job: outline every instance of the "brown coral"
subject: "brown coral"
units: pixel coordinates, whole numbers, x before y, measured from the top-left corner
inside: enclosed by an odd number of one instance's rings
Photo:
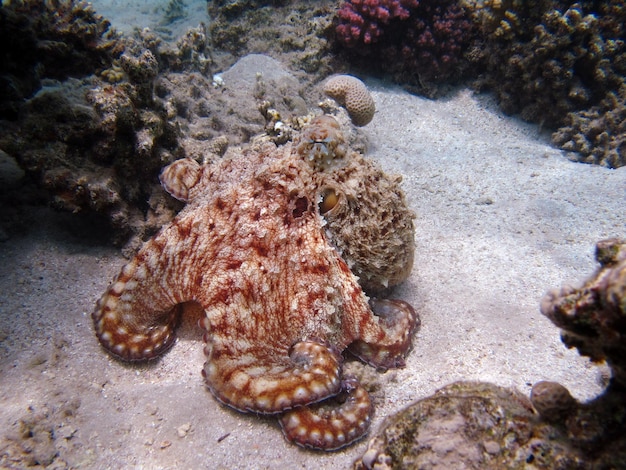
[[[484,2],[473,0],[469,3],[478,4],[476,18],[481,25],[484,44],[479,55],[487,72],[478,80],[494,90],[504,111],[558,130],[553,137],[554,142],[569,151],[582,153],[576,160],[612,167],[624,166],[626,149],[623,139],[623,95],[619,90],[625,86],[626,44],[623,40],[625,32],[626,8],[622,0],[614,0],[605,2],[545,0],[488,0]]]
[[[375,111],[375,103],[365,84],[357,78],[349,75],[337,75],[329,79],[324,86],[324,93],[336,100],[340,104],[345,107],[354,125],[359,126],[365,126],[373,119]]]
[[[569,113],[565,118],[563,126],[553,133],[552,141],[563,149],[571,153],[571,157],[575,160],[587,163],[597,164],[611,168],[616,168],[626,165],[626,83],[617,91],[609,92],[599,105],[581,111]]]
[[[596,361],[606,360],[613,372],[613,379],[626,387],[626,240],[614,238],[599,242],[596,247],[596,257],[602,266],[579,288],[567,287],[548,293],[542,301],[541,310],[553,323],[563,329],[562,340],[569,347],[576,347],[581,355],[587,356]]]

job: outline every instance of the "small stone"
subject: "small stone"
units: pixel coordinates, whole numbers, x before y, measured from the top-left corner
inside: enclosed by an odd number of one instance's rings
[[[171,441],[167,440],[160,442],[160,449],[165,449],[171,446]]]
[[[500,445],[497,442],[493,441],[486,441],[482,444],[486,452],[492,455],[495,455],[499,453],[501,448],[500,449]]]
[[[531,393],[531,401],[534,407],[541,416],[548,420],[556,420],[560,419],[572,409],[576,405],[576,401],[571,395],[569,391],[562,385],[556,382],[540,381],[533,386]]]
[[[183,438],[188,434],[191,429],[191,424],[189,423],[185,423],[177,428],[177,433],[178,437]]]

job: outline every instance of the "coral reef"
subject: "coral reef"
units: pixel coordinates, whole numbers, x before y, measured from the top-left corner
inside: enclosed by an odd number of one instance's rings
[[[325,94],[333,98],[341,105],[345,107],[351,119],[352,123],[356,126],[365,126],[373,119],[375,111],[375,103],[364,83],[357,78],[349,75],[338,75],[330,78],[324,86],[324,90]]]
[[[596,164],[612,168],[617,168],[626,165],[626,84],[622,84],[618,91],[610,91],[599,105],[580,111],[568,113],[562,125],[552,136],[553,142],[564,150],[568,151],[571,159],[587,163]]]
[[[567,287],[548,293],[542,301],[541,310],[554,324],[562,328],[561,338],[567,347],[577,347],[579,353],[597,362],[606,361],[611,368],[612,378],[607,388],[601,395],[586,403],[579,403],[563,385],[549,381],[539,381],[533,385],[530,400],[517,392],[483,383],[461,382],[449,385],[386,420],[378,434],[370,440],[367,451],[353,466],[359,469],[471,468],[526,468],[527,464],[539,469],[572,468],[626,468],[626,352],[624,342],[626,329],[626,240],[614,238],[598,242],[595,255],[601,267],[581,287]]]
[[[626,17],[626,11],[618,7],[619,2],[550,2],[546,1],[528,2],[503,1],[483,10],[482,18],[486,43],[485,53],[490,81],[500,100],[501,105],[507,113],[519,113],[523,118],[551,126],[559,126],[567,112],[580,110],[597,103],[608,91],[615,90],[624,79],[623,55],[626,51],[623,41],[623,21]],[[508,20],[497,21],[502,16]],[[494,30],[493,23],[500,25]]]
[[[211,19],[210,30],[213,47],[215,52],[214,57],[219,69],[225,69],[232,65],[237,59],[251,53],[262,53],[283,61],[309,81],[315,76],[323,77],[331,73],[334,68],[328,38],[332,25],[332,14],[336,7],[336,0],[324,0],[313,2],[306,0],[247,0],[234,2],[226,0],[213,0],[208,2],[208,12]]]
[[[581,355],[588,356],[594,361],[607,361],[612,370],[614,380],[626,388],[626,289],[626,240],[608,239],[598,243],[596,247],[596,258],[601,265],[598,271],[579,288],[567,287],[548,293],[542,301],[541,310],[553,323],[562,329],[562,340],[569,347],[576,347]]]
[[[564,126],[556,132],[554,141],[566,150],[582,152],[581,161],[616,167],[624,164],[624,150],[621,145],[623,131],[619,131],[619,119],[624,100],[619,98],[625,85],[626,69],[626,44],[623,39],[625,34],[626,8],[621,0],[605,2],[580,1],[576,2],[539,0],[528,2],[513,0],[470,2],[476,4],[475,20],[480,26],[483,45],[474,60],[483,63],[487,70],[477,82],[477,86],[487,86],[495,91],[502,109],[509,114],[520,114],[523,119],[539,123],[553,129]],[[600,131],[602,124],[608,126]]]
[[[0,8],[0,57],[0,118],[16,119],[22,101],[31,97],[41,86],[41,80],[46,78],[63,79],[70,77],[83,77],[111,64],[114,59],[122,52],[117,33],[110,28],[110,23],[95,12],[88,3],[69,0],[48,0],[43,2],[35,0],[18,0],[9,2],[4,2]]]
[[[203,319],[206,361],[203,372],[209,389],[219,401],[240,411],[280,415],[280,422],[287,439],[305,447],[327,450],[341,448],[362,437],[368,430],[373,408],[367,392],[356,380],[342,376],[342,351],[346,350],[378,369],[402,367],[419,319],[411,306],[400,300],[368,299],[340,253],[329,244],[318,203],[329,186],[348,200],[352,217],[343,217],[343,224],[357,222],[351,231],[329,232],[338,245],[352,247],[356,236],[360,237],[360,249],[380,235],[394,261],[407,256],[393,256],[409,249],[411,265],[401,267],[404,278],[412,264],[412,214],[401,204],[406,203],[395,178],[387,185],[378,183],[386,177],[377,167],[364,165],[361,157],[329,142],[325,165],[311,157],[312,148],[294,143],[278,146],[262,136],[248,150],[230,149],[222,159],[201,165],[191,158],[180,159],[165,168],[159,177],[166,191],[187,204],[174,220],[143,246],[98,302],[92,316],[98,338],[106,350],[123,360],[146,360],[158,356],[173,344],[180,305],[193,300],[201,305],[206,315]],[[395,226],[387,224],[380,230],[359,231],[365,226],[387,221],[389,212],[408,217],[411,246],[393,244]],[[339,125],[330,116],[312,120],[308,127],[323,127],[303,132],[310,136],[330,133],[337,139]]]
[[[456,82],[467,73],[470,63],[464,56],[474,39],[474,27],[467,9],[457,1],[377,0],[348,0],[337,12],[336,41],[348,50],[343,57],[358,66],[389,74],[394,80],[419,92],[431,96],[436,95],[443,84]]]
[[[32,38],[23,42],[19,57],[5,54],[7,61],[0,65],[9,71],[13,63],[22,56],[32,58],[33,64],[16,63],[15,68],[31,67],[38,75],[19,78],[14,72],[9,88],[21,89],[16,84],[22,83],[33,96],[4,94],[0,98],[5,114],[0,131],[0,148],[16,160],[32,179],[48,190],[55,207],[88,216],[95,215],[108,221],[113,242],[124,247],[124,254],[130,255],[181,208],[165,196],[158,183],[158,173],[163,166],[183,156],[209,160],[224,153],[226,145],[249,141],[250,137],[263,131],[265,122],[254,103],[268,102],[284,116],[307,114],[298,83],[274,61],[271,65],[257,62],[225,76],[228,83],[214,86],[208,34],[204,25],[191,29],[174,44],[167,43],[150,30],[138,31],[134,37],[122,37],[109,31],[107,22],[81,3],[47,2],[39,20],[25,18],[35,5],[29,2],[15,2],[0,11],[10,26],[27,28],[14,36]],[[42,43],[61,51],[74,47],[75,58],[51,53],[40,61]],[[252,80],[252,86],[244,86],[232,77],[248,76],[252,66],[266,74]],[[59,71],[70,69],[57,61],[71,61],[73,67],[69,78]],[[74,45],[83,43],[92,48],[84,50]],[[42,20],[48,15],[52,18],[47,23]]]

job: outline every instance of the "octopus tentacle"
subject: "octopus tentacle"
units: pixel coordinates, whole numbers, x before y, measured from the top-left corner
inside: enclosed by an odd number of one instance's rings
[[[353,342],[349,347],[350,352],[365,362],[380,369],[397,368],[405,366],[404,357],[410,348],[412,335],[420,323],[419,317],[411,305],[403,301],[395,299],[370,299],[370,307],[379,322],[375,322],[373,317],[366,317],[368,323],[362,327],[359,339]]]
[[[223,403],[239,410],[263,413],[277,413],[294,407],[319,401],[336,394],[341,387],[341,356],[327,346],[314,341],[304,341],[296,343],[289,351],[283,351],[282,356],[277,352],[260,354],[258,350],[243,351],[239,348],[229,348],[214,338],[204,347],[208,359],[203,368],[203,375],[211,392]]]
[[[372,405],[368,392],[360,385],[356,379],[347,379],[342,382],[342,390],[337,399],[343,401],[337,406],[329,409],[329,403],[325,402],[316,405],[300,407],[286,413],[279,420],[285,437],[290,441],[304,447],[323,450],[335,450],[345,446],[361,438],[367,433],[371,421]]]
[[[180,270],[184,268],[184,263],[173,245],[172,240],[181,237],[180,230],[184,231],[186,236],[190,236],[185,219],[183,217],[178,224],[174,224],[160,233],[140,250],[133,260],[127,264],[97,303],[92,315],[96,334],[103,347],[119,358],[132,361],[153,359],[169,348],[175,340],[175,328],[179,317],[180,303],[195,299],[188,293],[190,285],[180,282]]]

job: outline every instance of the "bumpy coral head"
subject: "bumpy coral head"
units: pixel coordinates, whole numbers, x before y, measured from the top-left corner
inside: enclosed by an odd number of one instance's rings
[[[375,103],[365,84],[357,78],[349,75],[338,75],[330,78],[326,83],[324,87],[324,93],[337,101],[340,105],[344,106],[348,113],[352,122],[356,126],[365,126],[373,119],[375,111]]]

